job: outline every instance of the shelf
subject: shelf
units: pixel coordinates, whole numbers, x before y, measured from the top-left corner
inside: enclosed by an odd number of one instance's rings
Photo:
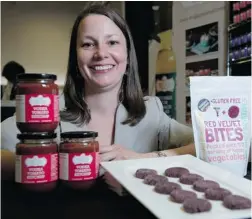
[[[186,57],[185,60],[186,64],[192,63],[195,62],[208,61],[206,60],[218,59],[219,57],[219,51],[215,51],[213,52],[205,53],[201,55],[195,55]]]
[[[246,62],[251,62],[251,57],[246,57],[233,61],[230,62],[230,65],[239,64],[248,63]]]
[[[228,28],[228,30],[229,32],[237,29],[243,27],[248,24],[251,24],[251,19],[248,19],[248,20],[240,22],[241,23],[234,24],[230,24]]]

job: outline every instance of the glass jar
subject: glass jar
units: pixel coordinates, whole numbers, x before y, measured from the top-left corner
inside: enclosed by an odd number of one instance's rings
[[[99,133],[95,132],[65,132],[61,134],[61,141],[59,151],[59,177],[62,183],[67,186],[76,189],[83,189],[85,190],[91,188],[95,183],[96,178],[97,180],[99,169],[99,143],[95,140]]]
[[[59,119],[59,105],[58,86],[54,83],[58,76],[51,74],[19,74],[17,77],[16,105],[16,120],[18,129],[22,132],[54,132],[58,125]]]
[[[55,133],[26,133],[24,134],[18,134],[17,137],[20,141],[16,146],[15,174],[15,182],[19,184],[23,188],[32,191],[44,192],[53,190],[57,186],[58,174],[58,148],[57,143],[53,140],[57,137]]]

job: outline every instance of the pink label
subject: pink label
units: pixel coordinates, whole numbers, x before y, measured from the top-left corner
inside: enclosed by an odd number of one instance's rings
[[[58,178],[58,154],[56,153],[55,154],[51,154],[29,155],[17,155],[16,158],[16,164],[15,181],[21,183],[33,184],[40,183],[45,183],[53,181],[56,181]]]
[[[58,122],[59,120],[59,106],[58,95],[50,94],[28,94],[24,95],[17,95],[16,97],[17,113],[17,122],[34,123],[43,123]]]
[[[60,153],[60,179],[72,181],[82,181],[96,179],[98,175],[99,165],[99,153],[97,152],[91,152],[87,153]]]

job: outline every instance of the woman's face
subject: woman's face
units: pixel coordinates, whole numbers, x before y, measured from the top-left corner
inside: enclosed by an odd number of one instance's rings
[[[79,26],[77,38],[77,60],[79,69],[81,74],[85,80],[85,85],[90,89],[101,89],[105,90],[116,87],[116,86],[120,86],[123,75],[125,73],[127,64],[127,51],[126,40],[121,30],[117,27],[115,23],[107,17],[102,15],[89,15],[81,21]]]

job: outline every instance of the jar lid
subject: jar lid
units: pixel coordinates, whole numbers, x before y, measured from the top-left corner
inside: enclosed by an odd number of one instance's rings
[[[53,74],[37,73],[27,73],[25,74],[18,74],[17,76],[17,80],[26,80],[41,79],[46,79],[57,80],[57,76]]]
[[[93,137],[94,138],[98,136],[98,133],[97,132],[89,131],[80,132],[82,131],[77,131],[75,132],[65,132],[61,133],[61,138],[89,138]]]
[[[30,139],[53,139],[57,137],[57,134],[55,133],[23,133],[21,134],[17,134],[17,138],[21,140]]]

